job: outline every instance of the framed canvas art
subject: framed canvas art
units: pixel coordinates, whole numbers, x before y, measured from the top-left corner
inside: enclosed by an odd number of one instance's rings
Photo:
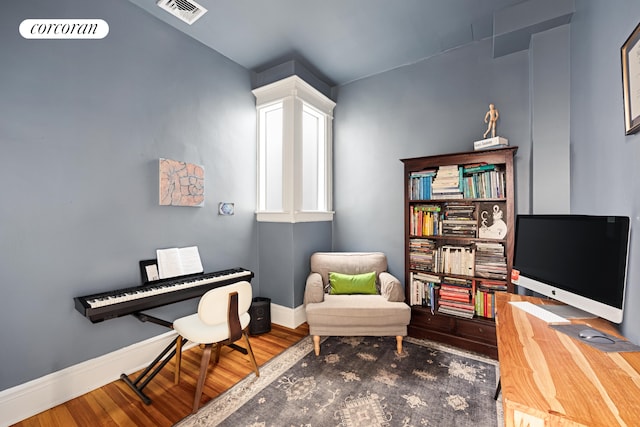
[[[623,86],[624,110],[625,120],[625,134],[629,135],[640,131],[640,23],[631,34],[621,47],[621,53]]]
[[[159,201],[160,205],[174,206],[183,206],[200,207],[204,205],[204,167],[199,165],[167,159],[159,158]]]

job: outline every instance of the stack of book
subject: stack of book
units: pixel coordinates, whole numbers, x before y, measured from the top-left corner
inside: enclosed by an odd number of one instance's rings
[[[442,229],[442,235],[451,235],[465,237],[477,237],[477,221],[474,216],[475,206],[471,204],[466,204],[458,202],[451,202],[445,204],[443,212]]]
[[[460,179],[462,172],[462,168],[459,168],[458,165],[446,165],[439,167],[437,173],[432,182],[432,197],[435,199],[461,199],[463,196],[460,186]]]
[[[408,181],[409,189],[409,196],[410,200],[428,200],[432,198],[431,194],[432,182],[436,174],[436,169],[425,170],[411,173]]]
[[[440,213],[441,209],[440,205],[411,205],[410,228],[410,234],[413,236],[432,236],[441,234],[441,226]]]
[[[422,239],[418,238],[416,239],[411,239],[409,246],[409,268],[413,270],[432,272],[434,271],[435,257],[435,242],[428,239]]]
[[[506,280],[507,272],[507,263],[503,243],[494,242],[476,242],[476,255],[475,274],[480,277],[493,279]]]
[[[472,296],[473,288],[473,281],[469,280],[450,277],[444,277],[440,286],[438,301],[438,312],[466,318],[474,318],[475,308]]]

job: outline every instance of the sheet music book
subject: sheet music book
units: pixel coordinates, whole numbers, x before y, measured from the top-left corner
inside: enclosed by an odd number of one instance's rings
[[[157,249],[157,253],[158,271],[160,279],[169,278],[197,273],[201,273],[204,271],[197,246],[190,246],[192,247],[177,248]]]

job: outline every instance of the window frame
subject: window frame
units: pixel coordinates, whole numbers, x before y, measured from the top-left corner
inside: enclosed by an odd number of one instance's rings
[[[262,222],[305,222],[332,221],[334,216],[333,206],[332,181],[333,110],[336,104],[299,77],[294,75],[262,87],[252,90],[256,98],[257,126],[257,174],[256,219]],[[261,149],[261,123],[262,111],[278,103],[282,103],[283,109],[282,174],[282,209],[277,211],[269,211],[261,208],[268,205],[268,202],[263,203],[264,193],[267,184],[261,181],[265,176],[263,153]],[[322,173],[316,175],[322,175],[322,182],[317,181],[318,185],[324,187],[324,194],[318,196],[318,200],[323,199],[325,209],[303,210],[303,179],[304,175],[303,162],[303,113],[305,106],[324,118],[323,139],[324,153]]]

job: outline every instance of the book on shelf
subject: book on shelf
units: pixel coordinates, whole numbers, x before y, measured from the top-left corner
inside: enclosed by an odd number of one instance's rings
[[[410,200],[416,200],[478,198],[506,198],[506,185],[504,168],[500,165],[486,164],[459,165],[446,165],[439,168],[410,173],[408,181],[408,191]]]
[[[467,237],[476,237],[477,225],[476,221],[470,222],[472,221],[447,220],[442,220],[442,234],[463,235]]]
[[[437,192],[435,191],[432,193],[433,199],[451,200],[462,199],[464,198],[463,194],[459,191],[455,191],[447,192],[445,191],[441,192]]]
[[[495,291],[488,291],[479,289],[476,291],[475,304],[475,310],[477,315],[482,317],[494,319],[495,317]]]
[[[477,163],[465,165],[463,167],[463,173],[466,174],[471,174],[480,172],[491,171],[496,169],[496,165],[494,164],[489,164],[485,162],[480,162],[482,163]]]
[[[469,302],[459,301],[452,300],[444,296],[440,293],[438,304],[438,308],[444,307],[453,308],[457,310],[463,311],[470,314],[472,318],[475,313],[475,306]]]
[[[413,306],[418,305],[425,307],[429,307],[433,314],[435,311],[437,300],[437,296],[440,280],[439,276],[427,274],[419,272],[410,272],[410,299],[409,304]]]
[[[465,198],[502,198],[506,197],[506,185],[504,168],[498,165],[484,165],[488,169],[482,170],[476,169],[484,166],[476,166],[473,168],[463,168],[463,176],[461,179],[461,187]]]
[[[449,304],[442,304],[442,301],[438,307],[437,311],[440,313],[461,317],[469,319],[473,318],[476,310],[471,310],[463,309],[458,307],[452,306]]]
[[[475,305],[473,299],[473,279],[468,279],[446,276],[442,278],[438,299],[438,312],[461,317],[472,318],[475,313]]]
[[[457,185],[459,178],[460,173],[458,165],[443,165],[438,167],[433,183],[433,187],[444,187],[453,185]]]
[[[415,278],[422,281],[427,282],[440,283],[441,280],[439,275],[437,275],[421,272],[417,272],[413,273]]]
[[[435,262],[436,272],[440,273],[470,276],[474,276],[475,262],[475,248],[471,245],[444,245],[439,247],[435,253]]]
[[[454,290],[444,284],[440,286],[440,298],[446,300],[462,303],[466,303],[468,304],[471,300],[471,298],[468,290],[461,289],[459,290]]]
[[[446,245],[438,246],[435,241],[425,238],[411,238],[409,244],[409,268],[414,270],[437,273],[451,274],[467,276],[473,276],[475,268],[475,249],[473,244],[463,245]]]
[[[481,290],[489,291],[507,291],[508,287],[505,281],[501,281],[486,279],[478,279],[477,282],[477,288]]]
[[[411,238],[409,245],[409,265],[410,269],[415,270],[430,272],[434,271],[435,260],[437,251],[435,242],[429,239],[423,238]]]
[[[413,236],[428,236],[441,235],[440,214],[441,209],[440,205],[412,205],[410,208],[410,234]]]
[[[492,279],[506,280],[507,274],[507,262],[504,245],[500,242],[475,242],[476,256],[475,274],[480,277]]]
[[[454,236],[461,237],[470,237],[472,238],[476,236],[476,224],[459,224],[443,223],[442,228],[442,235]]]
[[[449,202],[444,205],[443,211],[442,230],[442,235],[452,235],[466,237],[476,237],[477,233],[477,221],[474,216],[475,206],[471,204],[459,202]]]
[[[473,284],[473,279],[453,277],[451,276],[444,276],[443,280],[443,284],[447,284],[448,286],[457,288],[468,289],[472,288]]]
[[[457,165],[444,165],[439,167],[432,183],[432,197],[436,199],[457,199],[463,197],[462,190],[460,184],[460,180],[462,173],[462,168]]]
[[[409,186],[409,196],[411,200],[427,200],[431,199],[431,189],[433,178],[436,173],[436,169],[425,170],[411,173],[408,180]]]
[[[490,318],[495,318],[495,296],[496,292],[506,292],[508,289],[506,281],[493,280],[489,279],[480,279],[476,281],[476,296],[475,298],[476,314],[483,317]]]
[[[506,218],[506,202],[497,202],[485,203],[483,202],[478,204],[478,237],[485,239],[503,239],[507,237],[508,227],[504,219]]]
[[[475,205],[467,202],[448,202],[444,204],[444,214],[445,218],[450,219],[474,219]]]

